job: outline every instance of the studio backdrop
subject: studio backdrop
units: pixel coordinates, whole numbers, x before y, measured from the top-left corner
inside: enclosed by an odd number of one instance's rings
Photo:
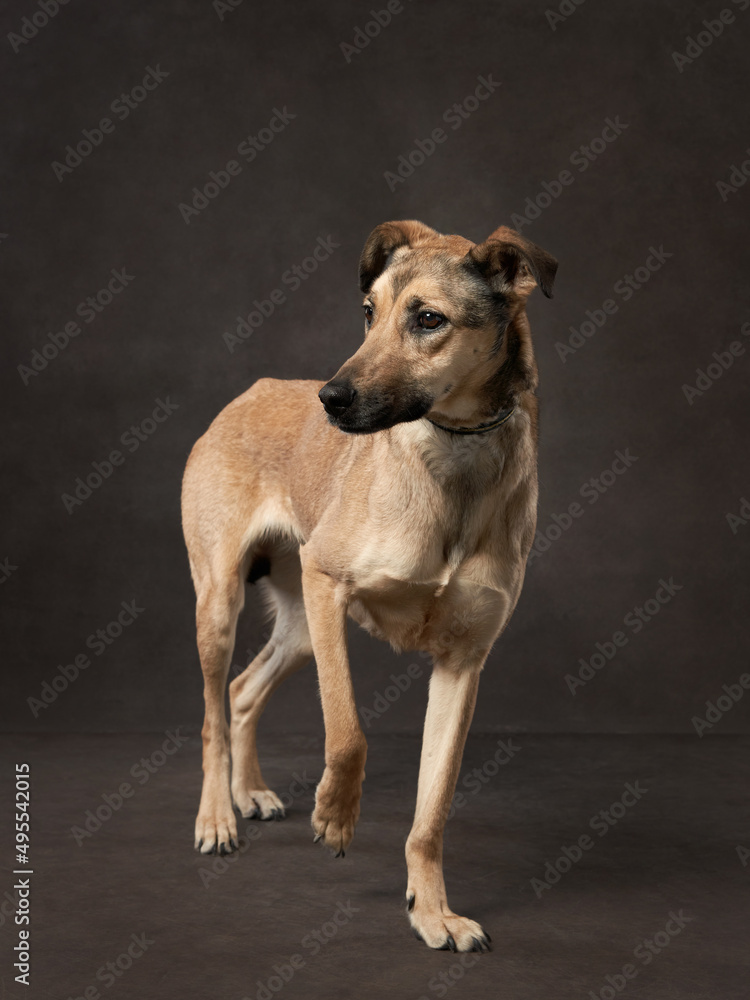
[[[750,497],[747,389],[750,355],[747,74],[748,4],[610,3],[381,2],[376,4],[177,0],[160,4],[13,1],[4,7],[3,91],[6,96],[2,265],[8,311],[3,336],[6,476],[1,583],[6,667],[1,724],[10,731],[141,731],[200,723],[202,682],[194,637],[194,598],[180,526],[180,481],[189,450],[221,408],[261,377],[329,379],[364,335],[356,263],[366,235],[380,222],[408,217],[479,242],[504,223],[553,254],[561,262],[553,300],[534,294],[528,307],[540,372],[540,496],[538,529],[517,614],[485,668],[474,731],[692,732],[709,711],[718,732],[747,730],[746,705],[726,702],[747,670]],[[422,725],[428,663],[351,632],[355,696],[371,732],[410,731]],[[312,666],[283,686],[263,723],[276,731],[320,732],[322,723]],[[233,664],[239,670],[264,642],[264,616],[250,586]],[[384,695],[406,677],[409,690],[396,699]]]

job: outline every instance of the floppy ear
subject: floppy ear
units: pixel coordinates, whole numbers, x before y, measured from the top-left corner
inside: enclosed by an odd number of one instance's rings
[[[541,248],[521,236],[515,230],[502,226],[493,232],[485,242],[470,249],[468,256],[479,269],[496,292],[512,290],[528,294],[529,274],[535,279],[545,296],[552,298],[552,287],[558,265],[557,260]]]
[[[362,292],[367,293],[378,276],[384,271],[391,253],[400,246],[414,246],[439,235],[436,231],[416,220],[386,222],[379,225],[372,231],[365,244],[359,261],[359,279]]]

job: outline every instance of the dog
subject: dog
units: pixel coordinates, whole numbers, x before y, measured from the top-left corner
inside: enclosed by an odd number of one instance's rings
[[[367,239],[358,265],[366,328],[363,344],[328,382],[261,379],[221,412],[190,453],[184,477],[182,503],[184,533],[197,597],[197,641],[204,681],[203,787],[195,829],[195,847],[204,854],[237,849],[235,806],[244,817],[281,818],[285,808],[262,778],[256,747],[257,721],[276,686],[315,657],[325,726],[325,764],[312,815],[313,836],[342,856],[352,840],[359,812],[367,749],[354,698],[346,647],[346,616],[399,650],[422,650],[433,659],[414,822],[406,843],[408,919],[416,936],[432,948],[464,952],[488,950],[490,938],[477,922],[454,913],[448,906],[442,864],[443,828],[451,806],[484,661],[517,605],[536,525],[537,485],[537,372],[525,305],[534,286],[550,298],[558,261],[510,228],[499,227],[481,245],[412,220],[379,224]],[[274,615],[273,631],[265,647],[230,685],[230,725],[223,708],[227,678],[247,579],[260,585]]]

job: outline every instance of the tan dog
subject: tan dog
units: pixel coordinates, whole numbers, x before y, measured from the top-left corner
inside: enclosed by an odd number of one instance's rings
[[[312,818],[315,837],[342,855],[352,839],[359,812],[367,747],[355,705],[346,647],[346,614],[396,648],[427,651],[434,660],[424,732],[415,820],[405,848],[408,866],[407,905],[413,930],[431,947],[462,951],[485,950],[488,939],[478,923],[453,913],[448,905],[442,869],[443,827],[451,805],[483,664],[517,603],[536,523],[536,369],[524,301],[537,282],[549,297],[557,265],[550,255],[503,226],[479,246],[459,236],[443,236],[415,220],[380,224],[367,239],[360,261],[360,284],[365,296],[365,341],[330,382],[261,380],[222,411],[192,451],[183,482],[183,525],[197,597],[197,638],[204,678],[203,789],[195,831],[196,847],[204,853],[236,849],[237,831],[233,802],[245,818],[283,816],[283,805],[262,779],[256,748],[257,722],[274,688],[315,655],[326,731],[325,765]],[[273,634],[264,649],[230,686],[231,732],[223,710],[226,684],[247,577],[259,580],[276,616]]]

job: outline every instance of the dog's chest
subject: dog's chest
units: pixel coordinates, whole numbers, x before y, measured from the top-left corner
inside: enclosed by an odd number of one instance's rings
[[[388,525],[383,531],[369,531],[348,567],[349,615],[370,633],[389,642],[397,649],[427,648],[429,635],[443,618],[446,595],[451,594],[451,606],[455,605],[456,581],[462,578],[464,561],[481,555],[481,547],[487,533],[475,505],[468,505],[460,516],[451,504],[432,512],[433,517],[421,520],[418,511]]]
[[[462,613],[472,604],[469,595],[474,585],[464,578],[463,563],[472,555],[476,564],[477,548],[465,536],[457,535],[448,540],[441,535],[431,540],[424,538],[416,545],[404,537],[363,550],[361,558],[354,563],[348,588],[349,593],[348,606],[350,616],[373,635],[389,642],[396,649],[425,649],[430,647],[432,634],[446,629],[443,620],[450,614]]]
[[[491,582],[497,575],[492,568],[507,528],[504,510],[508,500],[508,485],[503,474],[506,459],[473,441],[463,442],[458,436],[418,450],[416,456],[407,462],[372,462],[368,476],[349,481],[313,540],[326,571],[344,586],[351,616],[365,628],[400,648],[421,648],[426,634],[443,615],[441,608],[450,593],[453,604],[458,593],[470,588],[469,577]]]
[[[366,502],[358,504],[356,518],[351,521],[351,535],[345,544],[347,576],[355,590],[383,593],[398,584],[444,587],[463,561],[475,555],[480,548],[490,546],[504,499],[501,483],[502,457],[489,456],[473,442],[451,439],[423,453],[418,469],[410,469],[409,474],[374,477],[369,486]]]
[[[385,591],[393,584],[444,586],[463,560],[474,554],[487,534],[487,512],[482,502],[458,490],[453,494],[444,490],[439,498],[433,496],[430,502],[405,501],[401,506],[389,501],[385,509],[375,510],[358,535],[355,546],[349,546],[348,574],[356,590]]]

